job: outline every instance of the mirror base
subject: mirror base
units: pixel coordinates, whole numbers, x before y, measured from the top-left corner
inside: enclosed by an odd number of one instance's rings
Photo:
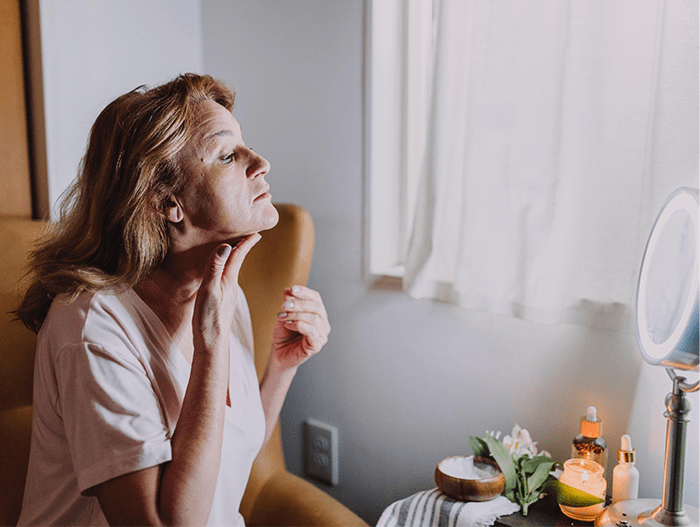
[[[698,527],[699,523],[699,514],[697,508],[686,506],[678,513],[667,511],[661,506],[659,500],[651,499],[635,499],[616,503],[607,507],[596,519],[594,523],[595,527],[630,527],[634,526],[655,527],[685,526]]]

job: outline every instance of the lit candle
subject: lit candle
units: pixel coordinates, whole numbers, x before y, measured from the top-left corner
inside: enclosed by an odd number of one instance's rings
[[[605,499],[605,495],[607,484],[604,478],[604,468],[599,464],[593,461],[578,458],[569,460],[564,463],[564,470],[560,478],[560,482],[598,497]],[[575,519],[585,521],[593,521],[598,514],[604,509],[604,503],[600,503],[595,505],[584,507],[573,507],[560,505],[562,512],[569,517]]]

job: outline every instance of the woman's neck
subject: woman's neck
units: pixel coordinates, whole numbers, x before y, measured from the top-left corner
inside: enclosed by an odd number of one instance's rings
[[[194,254],[174,256],[170,254],[161,266],[152,271],[134,287],[134,291],[158,317],[168,332],[174,343],[191,364],[193,349],[192,326],[192,319],[196,295],[201,283],[203,270],[202,262],[206,262],[206,257],[200,259]]]

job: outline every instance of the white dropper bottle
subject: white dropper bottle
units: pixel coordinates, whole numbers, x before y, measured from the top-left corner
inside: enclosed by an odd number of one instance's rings
[[[635,466],[635,451],[632,447],[630,436],[626,434],[621,437],[621,446],[618,452],[618,464],[613,471],[613,482],[612,503],[634,499],[638,499],[639,476],[639,472]]]

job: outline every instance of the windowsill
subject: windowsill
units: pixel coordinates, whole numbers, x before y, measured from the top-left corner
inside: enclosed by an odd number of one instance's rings
[[[374,276],[382,276],[398,278],[403,278],[405,271],[405,266],[402,264],[398,264],[385,269],[380,273],[378,273]]]
[[[405,266],[401,265],[395,265],[385,269],[381,272],[377,273],[371,273],[369,276],[371,284],[371,288],[375,290],[402,291],[403,289],[403,277],[405,273]]]

